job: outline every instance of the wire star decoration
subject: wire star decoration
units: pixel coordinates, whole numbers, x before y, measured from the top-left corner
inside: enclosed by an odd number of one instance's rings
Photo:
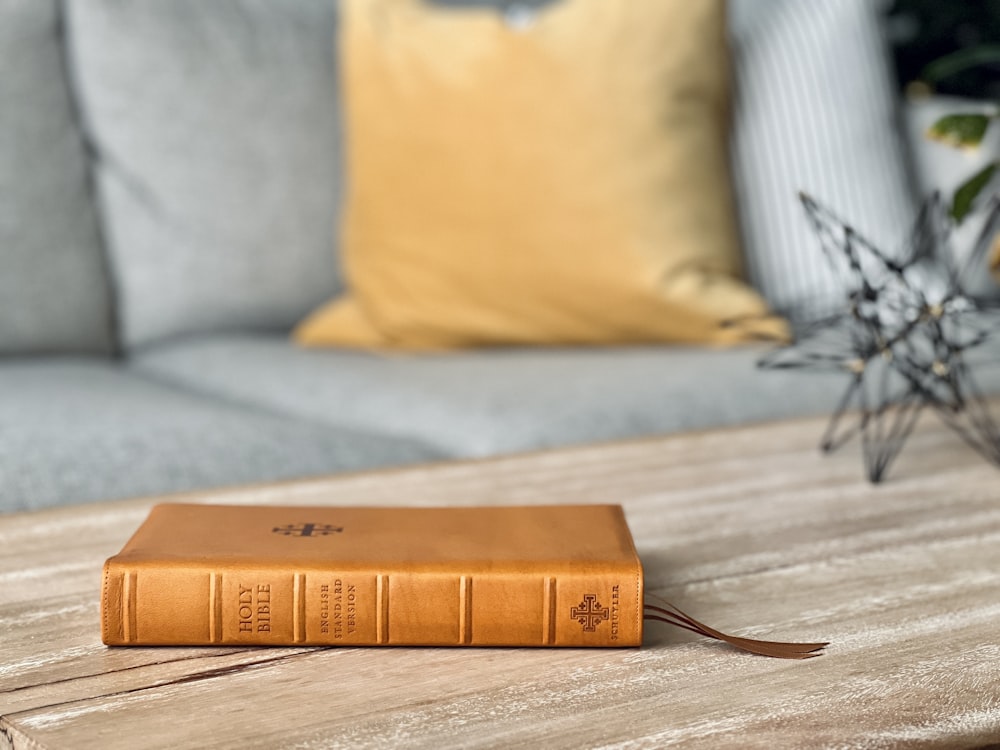
[[[937,193],[924,202],[914,227],[898,257],[883,252],[812,197],[800,193],[800,199],[827,260],[846,290],[846,309],[816,317],[801,327],[794,343],[771,352],[758,363],[761,368],[845,372],[850,380],[821,439],[821,450],[830,453],[855,436],[860,436],[865,472],[872,484],[881,482],[910,435],[922,411],[928,408],[989,462],[1000,467],[1000,426],[972,373],[968,354],[986,343],[1000,328],[1000,304],[967,293],[964,281],[974,267],[983,267],[990,242],[1000,230],[1000,196],[995,196],[971,251],[962,263],[957,260],[952,241],[954,222]]]

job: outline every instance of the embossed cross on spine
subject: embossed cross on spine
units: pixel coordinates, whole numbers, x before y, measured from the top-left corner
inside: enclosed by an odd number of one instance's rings
[[[589,594],[584,596],[583,601],[577,606],[571,607],[571,615],[572,619],[576,620],[583,626],[583,630],[587,632],[592,632],[596,631],[597,626],[609,619],[610,615],[609,609],[601,606],[597,599],[596,595]]]

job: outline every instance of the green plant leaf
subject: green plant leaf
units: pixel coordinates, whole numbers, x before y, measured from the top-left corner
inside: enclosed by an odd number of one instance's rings
[[[979,146],[990,123],[990,116],[983,114],[951,114],[943,117],[936,121],[927,131],[927,136],[934,140],[940,141],[952,146],[966,148]]]
[[[970,212],[977,197],[991,180],[1000,166],[1000,162],[993,162],[971,177],[956,190],[953,199],[951,213],[956,222],[961,223]]]
[[[965,70],[993,63],[1000,62],[1000,45],[987,44],[962,49],[937,59],[926,66],[921,73],[921,78],[929,83],[933,84]]]

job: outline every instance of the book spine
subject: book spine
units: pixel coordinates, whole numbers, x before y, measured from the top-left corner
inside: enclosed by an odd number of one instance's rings
[[[102,636],[107,645],[362,645],[639,647],[642,637],[642,575],[640,566],[548,575],[524,572],[463,573],[396,571],[299,571],[119,563],[113,558],[105,565],[102,600]]]

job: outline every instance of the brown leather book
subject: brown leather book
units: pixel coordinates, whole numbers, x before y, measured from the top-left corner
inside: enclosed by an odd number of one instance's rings
[[[643,618],[643,572],[620,505],[443,508],[278,507],[158,504],[120,553],[105,563],[102,600],[102,636],[107,645],[253,644],[624,647],[641,645]]]

